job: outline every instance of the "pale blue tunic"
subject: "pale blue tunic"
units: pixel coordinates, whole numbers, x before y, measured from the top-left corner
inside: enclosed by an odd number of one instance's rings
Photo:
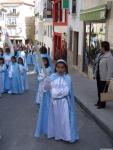
[[[32,49],[28,51],[30,52],[27,53],[27,65],[31,65],[32,63]]]
[[[37,62],[37,54],[38,53],[34,52],[32,54],[32,64],[35,66]]]
[[[21,79],[22,86],[22,90],[25,91],[29,89],[28,82],[27,71],[28,71],[27,67],[21,64],[19,64],[19,68]]]
[[[6,63],[7,68],[5,72],[5,86],[4,84],[5,88],[5,92],[8,92],[10,89],[10,82],[8,73],[9,69],[9,64],[10,66],[12,54],[11,53],[9,54],[5,53],[3,56],[3,57],[5,61],[5,65]]]
[[[39,86],[38,84],[38,90],[36,96],[36,103],[39,104],[41,103],[43,96],[44,82],[45,77],[46,77],[44,73],[43,68],[40,73],[39,71],[38,78],[38,82]],[[47,76],[51,75],[52,73],[51,69],[49,66],[47,69],[46,67]]]
[[[15,94],[21,94],[23,92],[22,89],[21,77],[19,69],[19,67],[18,63],[11,63],[11,65],[9,67],[9,72],[10,84],[11,88],[10,89],[10,93]]]
[[[35,137],[39,138],[41,135],[45,134],[49,137],[47,138],[56,138],[54,139],[59,140],[61,139],[68,142],[72,143],[78,140],[79,139],[77,123],[75,107],[75,100],[74,98],[72,84],[70,76],[67,74],[62,75],[64,76],[60,76],[56,73],[50,76],[50,81],[48,82],[45,81],[44,90],[48,90],[43,94],[43,99],[40,106],[39,114],[35,133]]]
[[[69,114],[68,97],[67,97],[69,93],[69,89],[68,85],[65,80],[62,76],[59,76],[59,77],[51,82],[51,102],[49,114],[48,127],[48,138],[56,137],[55,138],[56,140],[60,140],[61,139],[67,141],[71,141],[70,128]]]
[[[4,81],[5,77],[6,65],[4,64],[2,65],[0,65],[0,94],[4,93],[4,91],[5,85],[4,87],[5,79]]]

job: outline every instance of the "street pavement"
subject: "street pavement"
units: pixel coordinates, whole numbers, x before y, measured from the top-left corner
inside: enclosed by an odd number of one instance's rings
[[[30,90],[21,95],[12,95],[4,94],[2,99],[0,99],[0,134],[2,134],[2,138],[0,141],[0,150],[64,150],[62,149],[69,150],[99,150],[102,148],[111,148],[113,147],[113,143],[111,139],[95,122],[89,115],[88,113],[84,112],[84,110],[80,108],[78,104],[76,105],[77,109],[78,126],[79,128],[80,140],[76,143],[73,144],[67,143],[63,141],[48,140],[46,137],[42,137],[39,139],[34,138],[34,133],[36,124],[36,120],[38,116],[38,108],[36,104],[35,105],[36,84],[36,78],[32,73],[29,77]]]

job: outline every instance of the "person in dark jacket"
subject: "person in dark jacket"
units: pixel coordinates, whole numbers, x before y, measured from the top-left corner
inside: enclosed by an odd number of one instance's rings
[[[101,102],[101,93],[109,91],[108,90],[109,84],[111,79],[113,76],[113,57],[110,51],[110,46],[109,42],[105,41],[101,42],[101,49],[100,54],[99,52],[95,60],[94,74],[94,79],[98,80],[97,81],[98,96],[98,100],[96,104],[94,105],[96,105],[98,109],[103,108],[107,107],[106,106],[106,103],[105,102]]]

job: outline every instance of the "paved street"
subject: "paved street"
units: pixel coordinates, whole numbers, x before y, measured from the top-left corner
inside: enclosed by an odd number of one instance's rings
[[[35,139],[34,137],[34,133],[36,121],[37,113],[37,107],[34,101],[35,97],[35,91],[36,93],[35,86],[36,82],[35,81],[35,77],[32,75],[29,76],[30,82],[30,90],[22,95],[14,96],[16,95],[9,95],[5,94],[1,100],[0,98],[0,133],[3,135],[2,140],[0,140],[0,150],[59,150],[64,150],[62,149],[69,150],[100,150],[100,148],[111,148],[113,147],[113,143],[109,137],[102,131],[87,113],[86,113],[77,105],[78,124],[79,126],[80,140],[76,143],[75,144],[71,144],[61,141],[48,140],[47,138],[43,137],[40,139]]]

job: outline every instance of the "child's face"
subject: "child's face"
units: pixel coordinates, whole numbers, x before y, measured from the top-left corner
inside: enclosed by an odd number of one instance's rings
[[[47,66],[48,63],[47,60],[43,59],[44,66]]]
[[[3,53],[1,49],[0,52],[1,55]]]
[[[63,75],[66,71],[65,65],[61,63],[58,63],[56,67],[56,72],[61,75]]]
[[[0,65],[4,64],[3,63],[3,60],[0,60]]]
[[[16,60],[17,59],[13,58],[11,59],[14,64],[16,61]]]
[[[22,64],[23,62],[20,58],[18,61],[19,64]]]

